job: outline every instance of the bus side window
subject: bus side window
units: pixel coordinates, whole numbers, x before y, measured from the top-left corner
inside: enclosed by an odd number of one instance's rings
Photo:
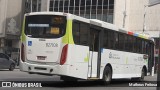
[[[145,50],[145,54],[147,54],[147,46],[148,42],[146,40],[145,42],[144,48]]]
[[[140,52],[142,55],[143,51],[143,46],[142,39],[140,39]]]
[[[124,34],[119,34],[119,50],[125,51],[124,50],[124,45],[125,43],[124,38]]]
[[[146,45],[147,43],[144,39],[142,42],[142,52],[143,54],[147,54],[146,51]]]
[[[89,25],[85,23],[80,23],[80,45],[88,46],[88,35]]]
[[[118,50],[119,48],[119,42],[118,33],[116,32],[114,32],[114,36],[115,44],[115,50]]]
[[[125,40],[125,51],[129,51],[128,40],[128,35],[125,35],[124,42]]]
[[[133,37],[131,36],[129,36],[128,40],[129,46],[128,47],[130,52],[133,52]]]
[[[104,30],[104,34],[103,37],[104,35],[103,43],[104,41],[103,47],[107,49],[108,47],[108,30]]]
[[[140,38],[136,40],[138,40],[137,46],[138,44],[138,52],[136,53],[142,53],[142,40]]]
[[[72,28],[74,42],[75,44],[80,45],[88,46],[88,38],[89,28],[89,24],[81,22],[73,21],[73,26],[72,24],[73,28],[73,30]]]
[[[136,53],[137,51],[137,47],[136,42],[137,44],[136,39],[136,37],[133,37],[133,52]]]
[[[114,49],[114,32],[112,31],[108,31],[108,39],[109,49]]]
[[[80,43],[80,27],[79,23],[74,21],[72,27],[73,25],[72,33],[73,31],[73,37],[74,43],[79,45]]]
[[[149,46],[149,44],[147,40],[145,46],[146,44],[146,54],[148,54]]]

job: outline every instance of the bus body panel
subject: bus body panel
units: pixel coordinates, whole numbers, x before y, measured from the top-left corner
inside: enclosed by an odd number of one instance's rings
[[[35,61],[37,62],[33,64],[32,65],[30,61],[29,64],[26,60],[26,62],[23,62],[21,61],[20,67],[22,71],[33,72],[37,73],[54,74],[74,77],[79,78],[87,79],[88,69],[88,59],[89,51],[89,47],[83,46],[85,47],[78,46],[80,45],[75,45],[69,44],[68,47],[68,56],[66,61],[64,65],[54,64],[56,65],[44,65],[42,61],[42,63]],[[46,68],[46,70],[41,70],[35,69],[36,67],[41,68]],[[53,69],[53,72],[50,72],[51,69]],[[28,69],[30,66],[31,70]],[[78,52],[81,51],[81,53]]]
[[[141,76],[141,72],[144,65],[145,66],[147,67],[147,60],[144,60],[143,58],[143,54],[139,54],[126,52],[113,50],[107,49],[103,49],[103,52],[101,56],[102,63],[100,64],[104,67],[105,67],[105,65],[109,64],[107,63],[111,64],[113,72],[113,77],[112,75],[113,80],[115,78],[124,78],[139,77]],[[101,74],[103,74],[103,70],[104,68],[101,70]]]
[[[71,65],[70,66],[69,71],[69,76],[71,76],[79,78],[87,79],[88,70],[88,66],[89,48],[88,46],[83,46],[71,44],[69,45],[68,58],[68,59],[66,63],[67,64]]]
[[[97,62],[98,56],[98,52],[96,52],[90,51],[89,57],[90,55],[89,60],[89,66],[88,69],[89,67],[88,73],[88,77],[97,77]]]
[[[61,40],[62,42],[61,38],[53,39],[45,39],[41,38],[37,39],[35,38],[31,38],[27,37],[26,52],[27,52],[26,55],[26,59],[31,61],[42,62],[52,62],[59,63],[60,58],[61,54],[61,49],[62,51],[61,46],[62,46],[61,43],[62,45]]]
[[[29,63],[25,62],[21,62],[20,68],[22,68],[19,70],[26,72],[28,72],[40,74],[44,74],[55,75],[53,74],[58,75],[68,75],[69,74],[68,71],[69,65],[63,65],[63,66],[56,64],[58,65],[48,65],[34,64]],[[46,70],[44,70],[38,69],[36,68],[42,68]],[[50,70],[53,69],[53,70],[51,73]],[[30,70],[28,69],[31,68]]]

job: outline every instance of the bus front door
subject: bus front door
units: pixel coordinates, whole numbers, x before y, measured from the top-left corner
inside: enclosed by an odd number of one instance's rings
[[[89,59],[88,70],[89,68],[88,74],[88,78],[99,78],[100,72],[100,52],[99,54],[100,50],[100,38],[101,34],[100,36],[100,31],[96,29],[91,28],[90,31],[90,46],[89,44],[90,48],[90,53],[89,57],[90,55]]]
[[[154,66],[154,44],[151,42],[149,42],[148,46],[147,50],[148,48],[148,71],[151,75],[152,71],[152,67]]]

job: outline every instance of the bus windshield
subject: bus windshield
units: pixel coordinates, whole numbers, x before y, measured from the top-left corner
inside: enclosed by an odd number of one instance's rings
[[[61,37],[65,34],[66,30],[66,18],[65,16],[49,15],[33,15],[31,16],[26,16],[25,30],[25,34],[29,37],[36,38],[57,38]]]

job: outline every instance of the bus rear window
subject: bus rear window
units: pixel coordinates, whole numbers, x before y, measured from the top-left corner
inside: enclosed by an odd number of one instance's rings
[[[64,36],[64,35],[66,31],[66,18],[65,16],[49,15],[31,15],[33,16],[28,16],[26,17],[25,30],[25,34],[30,37],[35,38],[58,38]]]

